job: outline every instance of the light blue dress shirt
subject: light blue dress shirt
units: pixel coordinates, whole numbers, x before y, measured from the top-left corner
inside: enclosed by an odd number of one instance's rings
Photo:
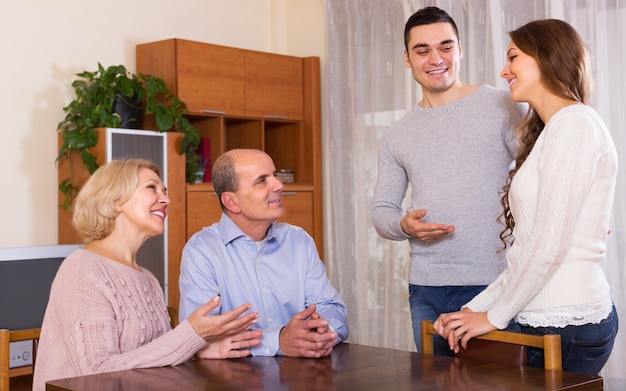
[[[241,231],[227,215],[223,214],[220,221],[194,234],[184,247],[179,282],[180,293],[179,318],[184,320],[198,307],[217,295],[221,298],[220,306],[210,314],[221,314],[246,303],[252,303],[252,310],[261,314],[254,327],[263,330],[263,336],[260,345],[250,349],[253,356],[271,356],[279,354],[279,332],[296,314],[314,303],[321,317],[329,321],[330,328],[338,333],[338,343],[348,337],[347,309],[339,294],[327,278],[324,264],[320,258],[313,240],[302,228],[284,223],[274,223],[269,229],[265,240],[258,243]]]

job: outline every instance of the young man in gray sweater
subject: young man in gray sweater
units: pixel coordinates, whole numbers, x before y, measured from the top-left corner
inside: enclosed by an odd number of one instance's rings
[[[409,275],[409,299],[417,352],[421,351],[420,321],[424,319],[434,320],[442,313],[458,310],[496,278],[505,267],[505,259],[499,235],[503,227],[497,221],[501,210],[499,194],[506,180],[515,152],[514,127],[521,122],[528,107],[511,102],[510,92],[485,85],[466,85],[458,77],[463,52],[455,22],[445,11],[435,7],[428,7],[418,11],[408,19],[405,28],[405,63],[422,89],[423,98],[415,108],[391,127],[382,138],[378,158],[378,176],[371,216],[378,233],[383,237],[392,240],[409,240],[411,247],[411,259]],[[435,353],[449,355],[451,351],[443,339],[435,339]],[[402,203],[410,184],[410,208],[403,212]]]

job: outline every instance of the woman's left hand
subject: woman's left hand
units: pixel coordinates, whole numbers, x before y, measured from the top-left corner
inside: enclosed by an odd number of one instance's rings
[[[220,339],[209,342],[207,346],[196,353],[196,357],[207,359],[220,359],[245,357],[251,354],[247,348],[259,345],[262,334],[261,330],[249,330],[227,336]]]
[[[447,339],[451,350],[458,354],[461,345],[466,350],[468,341],[473,337],[485,334],[496,329],[489,321],[486,312],[473,312],[467,308],[461,311],[443,314],[434,322],[434,327],[438,334]]]

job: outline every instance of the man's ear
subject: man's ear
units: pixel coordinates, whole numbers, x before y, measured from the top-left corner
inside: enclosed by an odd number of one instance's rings
[[[404,52],[404,60],[405,68],[410,69],[411,69],[411,64],[408,51],[406,49]]]
[[[223,192],[221,195],[221,199],[222,203],[228,211],[232,212],[233,213],[238,213],[240,212],[240,208],[238,204],[238,200],[236,194],[232,192]]]

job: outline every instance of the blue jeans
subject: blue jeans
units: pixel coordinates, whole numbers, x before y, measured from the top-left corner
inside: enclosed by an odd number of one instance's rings
[[[613,309],[609,316],[598,324],[587,324],[579,326],[568,326],[564,328],[550,327],[541,327],[537,328],[521,325],[521,331],[528,334],[543,335],[548,333],[561,335],[563,371],[583,373],[597,375],[606,363],[611,353],[616,335],[618,331],[618,316],[614,305]],[[544,367],[543,349],[528,348],[528,366]]]
[[[458,311],[465,304],[486,288],[486,286],[425,286],[409,284],[409,301],[413,326],[413,331],[417,352],[422,352],[420,326],[421,320],[436,320],[440,314],[445,313]],[[453,356],[455,354],[450,349],[446,340],[439,336],[433,336],[434,353],[437,355]]]

